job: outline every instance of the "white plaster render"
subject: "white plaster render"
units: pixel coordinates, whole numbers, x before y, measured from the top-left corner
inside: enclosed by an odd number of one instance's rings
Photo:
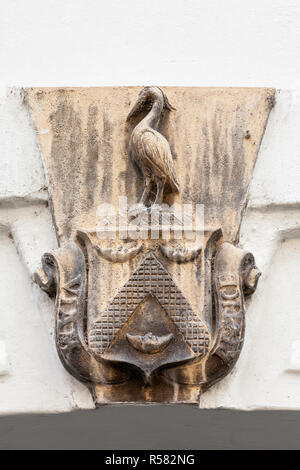
[[[289,362],[286,371],[296,372],[300,373],[300,340],[297,340],[292,342],[291,349],[292,349],[291,354],[289,358]]]
[[[150,84],[189,86],[261,86],[281,88],[292,88],[295,81],[300,80],[300,0],[252,0],[247,2],[239,0],[127,0],[100,1],[96,0],[58,0],[44,1],[42,9],[40,0],[1,0],[0,28],[2,39],[0,46],[1,79],[9,85],[26,86],[79,86],[143,85]]]
[[[5,341],[1,340],[0,341],[0,376],[8,374],[10,369],[9,361],[7,353],[6,345]]]

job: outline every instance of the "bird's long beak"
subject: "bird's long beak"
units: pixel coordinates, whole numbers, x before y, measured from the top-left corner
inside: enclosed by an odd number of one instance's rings
[[[128,115],[126,120],[128,121],[133,117],[137,116],[143,109],[145,102],[144,98],[142,96],[140,97],[139,97],[130,111]]]

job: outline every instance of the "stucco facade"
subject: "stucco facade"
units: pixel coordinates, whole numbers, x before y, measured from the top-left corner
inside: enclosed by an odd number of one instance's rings
[[[240,410],[300,410],[300,402],[300,98],[300,4],[293,0],[253,1],[246,6],[235,0],[202,2],[191,1],[113,2],[46,2],[42,11],[36,7],[39,1],[1,1],[3,9],[2,21],[0,112],[0,248],[1,252],[0,275],[0,415],[28,413],[60,413],[78,409],[94,409],[94,404],[87,388],[68,374],[57,356],[54,339],[54,302],[33,283],[32,275],[39,266],[41,255],[57,246],[47,193],[47,175],[44,170],[36,133],[22,90],[26,86],[68,86],[143,85],[151,83],[186,86],[263,86],[276,88],[276,104],[271,112],[250,185],[248,201],[241,228],[240,246],[253,252],[262,274],[257,291],[247,306],[247,323],[245,343],[239,360],[233,371],[220,383],[202,395],[199,407],[203,409],[226,408]]]

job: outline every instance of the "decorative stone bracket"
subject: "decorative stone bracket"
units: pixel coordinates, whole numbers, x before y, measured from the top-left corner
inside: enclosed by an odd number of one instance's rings
[[[59,357],[67,370],[90,388],[96,404],[116,402],[163,403],[198,403],[200,394],[220,380],[232,370],[240,354],[245,334],[245,297],[255,291],[260,274],[252,255],[236,246],[250,180],[268,117],[275,102],[273,89],[162,88],[150,86],[142,88],[34,89],[25,90],[37,130],[48,128],[49,132],[39,132],[39,141],[49,180],[53,216],[60,249],[44,255],[42,262],[43,268],[34,278],[45,292],[56,298],[56,341]],[[188,204],[197,211],[203,206],[203,218],[200,228],[196,222],[191,240],[184,226],[185,218],[178,215],[177,208]],[[120,209],[117,217],[102,214],[103,206],[111,208],[120,196],[133,206]],[[114,221],[110,226],[110,239],[101,239],[100,232],[110,218]],[[149,220],[157,232],[154,236],[147,231]],[[166,219],[172,227],[166,231]],[[112,230],[119,220],[118,231]]]

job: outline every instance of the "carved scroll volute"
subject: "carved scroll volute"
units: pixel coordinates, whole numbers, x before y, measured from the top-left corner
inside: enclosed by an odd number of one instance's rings
[[[225,376],[233,367],[238,359],[243,345],[245,332],[245,295],[251,295],[255,290],[261,273],[256,266],[254,258],[252,254],[234,246],[229,243],[223,243],[218,250],[214,261],[213,280],[213,286],[215,301],[215,306],[214,345],[209,355],[206,365],[206,381],[204,389],[209,387]]]
[[[51,296],[56,295],[56,320],[55,329],[57,350],[62,363],[69,372],[80,381],[95,383],[120,383],[128,374],[102,363],[94,358],[93,354],[88,350],[85,339],[84,322],[85,318],[86,280],[86,269],[84,255],[76,243],[71,242],[52,253],[46,253],[42,259],[43,270],[35,275],[35,280],[40,287]]]

